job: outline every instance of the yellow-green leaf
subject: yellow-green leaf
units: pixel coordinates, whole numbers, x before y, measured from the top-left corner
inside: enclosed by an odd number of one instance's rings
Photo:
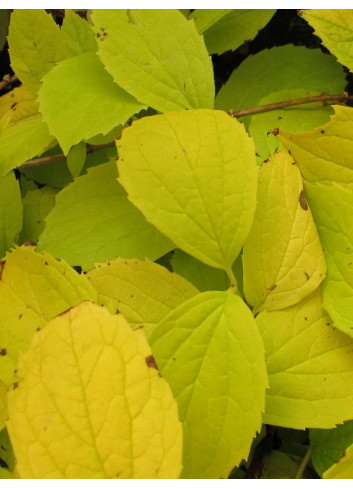
[[[34,96],[24,85],[14,88],[14,89],[0,97],[0,118],[10,111],[11,111],[11,117],[8,123],[7,127],[10,127],[24,120],[29,120],[27,119],[38,117],[39,113],[38,111],[39,105]]]
[[[339,62],[349,68],[350,71],[353,71],[353,46],[352,42],[353,30],[353,11],[349,9],[309,9],[301,11],[301,15],[314,29],[314,33],[322,40],[322,44],[334,55],[336,56]]]
[[[6,384],[0,380],[0,430],[1,430],[5,427],[8,416],[7,413],[7,394],[8,388]]]
[[[41,85],[41,81],[44,75],[53,68],[56,64],[67,57],[67,52],[66,47],[61,35],[59,26],[57,25],[51,15],[40,9],[17,9],[12,13],[10,23],[8,40],[11,65],[14,71],[24,85],[34,93],[37,93]]]
[[[317,291],[296,305],[281,311],[262,312],[255,318],[265,345],[267,371],[269,376],[270,388],[267,393],[264,423],[296,429],[315,428],[332,428],[337,424],[353,418],[353,340],[335,328],[322,306],[321,292]]]
[[[353,443],[342,453],[342,456],[339,461],[330,467],[327,471],[323,473],[323,479],[353,479]]]
[[[297,303],[316,289],[323,280],[326,274],[326,262],[315,224],[304,195],[302,177],[293,159],[285,150],[272,156],[259,170],[259,176],[256,211],[252,227],[243,249],[244,285],[244,291],[247,302],[257,310],[275,310],[282,309]]]
[[[86,156],[86,142],[81,142],[71,148],[67,156],[67,165],[73,177],[76,177],[80,176],[82,170],[85,164]]]
[[[184,441],[182,478],[214,478],[227,477],[232,468],[248,457],[252,440],[261,427],[262,414],[264,407],[267,378],[262,340],[250,311],[239,297],[231,293],[218,291],[199,294],[180,305],[157,326],[149,340],[157,363],[163,376],[170,385],[178,404],[180,418],[183,424]]]
[[[97,264],[93,270],[86,275],[98,293],[98,303],[104,305],[113,313],[120,311],[134,329],[142,328],[147,338],[159,322],[179,305],[198,293],[197,289],[181,276],[171,272],[165,268],[148,260],[142,261],[134,259],[126,260],[119,258],[104,264]]]
[[[253,143],[246,133],[242,124],[220,111],[202,110],[191,110],[148,117],[133,123],[131,127],[124,130],[121,140],[117,142],[119,157],[118,164],[121,184],[127,189],[129,199],[145,214],[146,218],[181,249],[210,266],[230,270],[250,229],[255,208],[256,198],[257,172]]]
[[[208,55],[203,39],[198,33],[193,22],[188,21],[179,11],[172,9],[130,9],[128,10],[94,10],[92,17],[98,41],[98,53],[107,70],[113,76],[114,81],[142,103],[152,107],[160,112],[198,108],[213,108],[214,98],[214,79],[211,59]]]
[[[18,243],[19,234],[22,227],[22,213],[23,209],[20,190],[19,183],[15,176],[14,172],[11,172],[6,175],[0,177],[0,258],[4,257],[6,251],[10,249],[14,244]]]
[[[65,15],[61,30],[62,37],[66,45],[69,56],[76,56],[91,51],[96,52],[98,47],[93,30],[89,23],[83,19],[71,9],[65,9]]]
[[[46,253],[40,254],[29,247],[16,248],[12,253],[7,253],[5,266],[2,271],[2,278],[0,282],[0,349],[3,353],[0,357],[0,380],[8,385],[18,380],[15,371],[20,351],[26,351],[36,330],[44,327],[50,319],[85,300],[97,301],[97,293],[84,275],[80,275],[63,261],[59,262]]]
[[[196,9],[188,16],[189,20],[193,20],[199,34],[202,34],[213,25],[216,23],[223,17],[232,11],[232,9]]]
[[[133,332],[122,315],[111,315],[106,309],[90,303],[85,302],[50,322],[44,330],[36,334],[28,352],[20,358],[19,375],[22,379],[18,387],[9,394],[9,416],[8,429],[17,461],[17,470],[22,478],[177,478],[181,469],[182,433],[176,403],[166,382],[154,367],[150,348],[141,331]]]

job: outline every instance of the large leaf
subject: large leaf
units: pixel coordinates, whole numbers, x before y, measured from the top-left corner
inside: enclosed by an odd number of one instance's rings
[[[235,50],[245,42],[249,41],[255,37],[260,29],[266,25],[275,13],[276,9],[237,9],[230,12],[204,32],[204,36],[207,49],[210,54],[221,54],[228,50]]]
[[[285,150],[272,156],[260,169],[256,211],[252,227],[243,249],[244,291],[247,302],[253,306],[256,311],[282,309],[297,303],[317,288],[324,278],[326,273],[326,262],[315,224],[311,212],[305,199],[301,174],[293,159]]]
[[[73,306],[85,300],[96,301],[97,297],[96,291],[84,276],[80,275],[63,261],[59,262],[46,253],[42,254],[34,252],[32,248],[16,248],[13,252],[6,255],[6,263],[2,271],[2,278],[0,282],[0,349],[2,353],[0,357],[0,380],[9,385],[19,380],[15,372],[20,351],[26,351],[36,330],[44,327],[49,320]]]
[[[65,9],[65,15],[61,30],[62,37],[66,45],[69,56],[76,56],[88,52],[97,52],[97,42],[92,28],[88,22],[83,19],[72,10],[68,9]]]
[[[251,313],[239,297],[228,292],[205,292],[190,299],[178,307],[159,324],[150,338],[153,353],[162,375],[170,385],[178,404],[180,418],[183,424],[184,440],[183,465],[182,478],[214,478],[227,477],[233,467],[248,457],[251,443],[256,432],[260,430],[267,380],[262,341]]]
[[[273,110],[253,115],[251,118],[249,126],[249,133],[254,139],[256,151],[261,160],[265,160],[274,153],[276,149],[282,148],[282,144],[270,131],[276,128],[283,129],[297,133],[311,130],[324,124],[329,121],[330,115],[334,113],[332,107],[319,102],[316,103],[306,104],[289,107],[277,110]],[[259,106],[305,97],[320,95],[320,92],[304,89],[293,89],[276,91],[262,98],[258,103]]]
[[[203,39],[198,33],[193,23],[188,21],[179,11],[171,9],[147,10],[94,10],[92,18],[98,39],[98,53],[106,68],[113,77],[115,82],[143,103],[161,112],[186,109],[213,108],[214,96],[214,85],[212,64],[205,47]]]
[[[181,469],[182,432],[177,412],[177,406],[168,385],[148,363],[151,356],[151,350],[141,333],[133,332],[122,315],[112,315],[104,308],[85,302],[50,322],[45,329],[35,335],[29,351],[21,359],[18,373],[22,380],[17,388],[9,394],[9,416],[8,429],[16,457],[18,472],[22,478],[177,478]]]
[[[333,57],[322,53],[319,49],[315,50],[300,46],[286,45],[262,51],[252,56],[248,56],[233,73],[218,93],[215,103],[216,108],[226,110],[239,110],[257,106],[262,98],[282,88],[291,89],[303,88],[319,92],[339,93],[344,90],[346,83],[345,74],[342,68]],[[246,125],[250,122],[248,117],[242,119]]]
[[[120,124],[124,124],[131,116],[145,107],[139,103],[130,95],[114,83],[112,78],[107,72],[96,54],[89,52],[61,62],[44,77],[42,87],[39,93],[40,110],[49,127],[50,131],[58,140],[65,154],[69,151],[70,147],[79,142],[101,133],[105,134]]]
[[[34,93],[39,90],[43,76],[55,66],[59,62],[67,57],[67,52],[66,47],[61,35],[59,26],[55,23],[51,15],[40,9],[17,9],[12,13],[9,31],[8,41],[12,68],[21,81],[29,89]]]
[[[322,40],[322,44],[334,55],[336,56],[339,62],[349,68],[350,71],[353,71],[353,47],[352,43],[353,27],[353,14],[352,10],[346,9],[310,9],[300,12],[304,19],[308,21],[310,25],[314,28],[314,33]]]
[[[173,248],[172,243],[158,232],[128,200],[124,191],[117,181],[117,172],[115,160],[93,168],[57,194],[55,207],[47,218],[46,227],[38,242],[38,250],[45,250],[55,256],[62,257],[71,265],[78,265],[87,270],[93,268],[94,263],[103,262],[118,256],[125,258],[135,257],[139,259],[147,258],[154,260],[162,256]]]
[[[23,225],[20,237],[21,242],[31,241],[31,242],[36,243],[45,226],[45,220],[47,216],[54,207],[57,190],[47,186],[37,189],[28,191],[23,200]]]
[[[329,184],[336,182],[353,189],[353,110],[351,107],[339,106],[334,106],[335,114],[328,123],[323,126],[307,132],[297,134],[281,129],[278,132],[277,137],[283,144],[290,151],[298,165],[305,179],[313,183],[317,182]]]
[[[124,130],[122,137],[118,144],[120,181],[127,191],[130,200],[145,214],[146,218],[175,243],[181,249],[207,264],[219,268],[223,268],[229,271],[250,229],[256,202],[257,171],[253,143],[246,133],[242,124],[220,111],[202,110],[176,112],[149,117],[133,123],[131,127]]]
[[[255,318],[265,344],[267,372],[269,376],[270,388],[267,394],[264,423],[297,429],[312,428],[332,428],[337,424],[353,418],[353,340],[332,326],[332,322],[323,309],[321,295],[318,291],[298,304],[282,311],[262,312]]]
[[[19,185],[13,171],[5,176],[0,177],[0,259],[4,256],[6,251],[17,242],[22,226],[22,205]]]
[[[320,474],[321,474],[328,470],[331,466],[340,461],[346,455],[345,451],[349,446],[353,444],[353,421],[348,421],[330,430],[310,430],[311,459],[315,469]],[[351,472],[351,477],[353,477],[353,468]]]
[[[148,260],[142,261],[134,259],[126,260],[118,258],[105,264],[97,264],[93,270],[86,275],[98,293],[98,303],[104,305],[114,314],[117,310],[121,312],[133,328],[143,328],[145,335],[149,336],[157,324],[166,316],[179,305],[198,293],[197,289],[181,276],[171,272],[165,268]]]

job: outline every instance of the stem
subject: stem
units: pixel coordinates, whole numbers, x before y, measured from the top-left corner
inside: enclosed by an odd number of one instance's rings
[[[63,160],[67,158],[67,156],[63,154],[57,154],[59,155],[54,155],[46,157],[29,160],[24,163],[18,167],[20,169],[26,167],[31,167]],[[86,154],[90,154],[96,151],[115,146],[115,141],[113,141],[108,143],[99,145],[87,145],[86,150]]]
[[[316,96],[306,97],[280,102],[270,104],[262,106],[245,109],[237,111],[229,110],[229,115],[234,118],[242,117],[259,113],[275,110],[292,106],[301,105],[316,102],[343,102],[347,100],[352,100],[353,96],[349,96],[347,92],[343,92],[343,93],[335,95],[331,95],[326,93]]]
[[[234,293],[238,293],[239,291],[237,281],[232,269],[231,268],[227,270],[226,271],[226,272],[230,281],[230,286],[228,290]]]
[[[311,448],[310,445],[298,469],[296,474],[295,479],[299,479],[303,478],[303,474],[306,467],[311,457]]]
[[[17,76],[16,75],[12,75],[11,78],[9,75],[5,75],[1,81],[0,82],[0,91],[10,88],[12,84],[16,83],[18,80]]]

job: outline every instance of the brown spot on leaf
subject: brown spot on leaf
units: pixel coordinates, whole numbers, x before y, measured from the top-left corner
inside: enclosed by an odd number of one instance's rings
[[[304,273],[306,277],[307,281],[311,278],[310,277],[307,272],[304,271]]]
[[[303,319],[307,321],[309,319],[307,317],[303,317],[305,318]]]
[[[277,284],[273,284],[268,290],[271,291],[275,290],[277,286]]]
[[[4,356],[8,353],[7,352],[6,348],[2,348],[4,349],[0,349],[0,356]]]
[[[303,209],[304,210],[308,210],[308,206],[303,189],[300,193],[299,197],[299,201],[300,205]]]
[[[16,381],[13,385],[13,388],[14,390],[18,388],[19,387],[19,383],[17,382]]]
[[[154,358],[153,355],[151,355],[145,358],[146,363],[149,368],[153,368],[157,370],[157,371],[159,370]]]
[[[345,451],[341,454],[340,459],[344,458],[346,455],[346,450],[343,450]]]
[[[101,37],[101,34],[98,32],[97,31],[96,37],[99,38]]]
[[[323,130],[321,130],[320,133],[323,134],[326,132]]]
[[[21,319],[23,316],[23,314],[20,314],[18,317],[18,319]]]

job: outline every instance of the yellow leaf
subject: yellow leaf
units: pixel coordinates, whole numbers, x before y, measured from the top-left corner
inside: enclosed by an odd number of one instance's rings
[[[142,328],[147,338],[154,328],[162,319],[179,305],[198,293],[197,289],[189,282],[178,274],[174,273],[159,265],[148,260],[142,261],[135,259],[124,259],[118,258],[105,264],[97,264],[94,269],[86,275],[98,293],[98,303],[105,306],[114,314],[118,309],[134,329]]]
[[[9,394],[9,416],[8,429],[17,462],[17,469],[21,478],[177,478],[181,470],[182,432],[176,405],[169,386],[156,370],[150,347],[141,332],[132,330],[122,315],[112,315],[104,308],[88,302],[84,302],[50,322],[45,329],[35,334],[30,350],[22,356],[19,367],[19,376],[23,378],[18,387]]]
[[[256,210],[252,228],[247,239],[244,244],[243,253],[244,279],[244,291],[246,299],[256,310],[275,310],[282,309],[297,303],[317,288],[324,278],[326,273],[326,262],[315,224],[311,212],[305,199],[302,178],[299,171],[292,158],[287,152],[283,151],[274,155],[260,168]]]

